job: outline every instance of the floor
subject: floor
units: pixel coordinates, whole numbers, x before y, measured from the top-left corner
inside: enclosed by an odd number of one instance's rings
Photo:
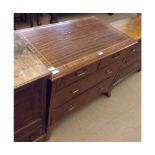
[[[115,87],[112,92],[112,97],[108,98],[104,96],[101,96],[92,102],[81,108],[62,120],[58,125],[54,128],[49,140],[50,142],[71,141],[73,142],[78,141],[82,142],[89,141],[103,141],[109,142],[114,141],[137,142],[141,141],[141,73],[137,72],[127,79]],[[135,14],[115,14],[111,16],[104,14],[70,14],[68,15],[62,15],[59,17],[59,21],[67,20],[89,16],[96,16],[104,22],[110,22],[128,17],[135,16]],[[16,29],[19,29],[29,27],[29,23],[16,23]],[[43,24],[49,24],[49,16],[44,13],[41,20]]]

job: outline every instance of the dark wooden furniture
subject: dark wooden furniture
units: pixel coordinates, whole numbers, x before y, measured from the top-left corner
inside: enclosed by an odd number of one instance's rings
[[[14,130],[15,134],[14,136],[14,140],[19,142],[20,141],[40,141],[46,139],[45,124],[46,119],[45,121],[46,114],[45,116],[46,104],[46,86],[47,82],[45,77],[45,79],[43,78],[22,87],[21,88],[15,89],[14,96],[14,125],[15,123]]]
[[[57,23],[58,21],[58,19],[59,13],[49,13],[50,17],[50,23]],[[108,15],[113,15],[115,13],[108,13]]]
[[[20,37],[27,47],[31,49],[36,57],[44,64],[51,74],[51,78],[47,81],[48,83],[47,100],[50,100],[50,104],[47,107],[47,124],[46,128],[47,138],[49,137],[53,128],[64,116],[69,114],[76,109],[92,100],[103,93],[109,97],[111,93],[113,82],[119,72],[121,67],[124,62],[124,57],[128,57],[132,52],[137,51],[139,45],[137,41],[120,32],[111,26],[106,24],[101,23],[97,18],[93,17],[77,20],[73,20],[55,24],[38,27],[31,29],[32,28],[16,31],[17,36]],[[129,61],[132,61],[132,58],[129,57]]]
[[[113,82],[113,85],[115,85],[119,83],[119,82],[123,80],[131,74],[137,71],[140,71],[141,69],[141,15],[138,14],[137,16],[121,20],[111,23],[111,25],[121,32],[133,39],[137,41],[137,44],[133,48],[132,50],[127,52],[126,56],[124,57],[123,62],[120,67],[116,77],[115,78]]]
[[[14,74],[15,72],[14,95],[14,141],[18,141],[16,142],[23,141],[44,141],[46,137],[46,115],[47,99],[46,101],[47,78],[50,78],[49,73],[46,68],[42,63],[24,43],[20,37],[15,34],[15,46],[14,50],[15,54],[15,62],[14,67],[15,69]]]
[[[58,13],[49,13],[50,17],[50,23],[57,23],[58,21]]]
[[[16,23],[18,22],[22,22],[26,23],[28,21],[31,27],[35,26],[34,25],[34,18],[36,15],[36,23],[37,25],[41,25],[41,23],[40,19],[41,13],[14,13],[14,28],[16,31]]]

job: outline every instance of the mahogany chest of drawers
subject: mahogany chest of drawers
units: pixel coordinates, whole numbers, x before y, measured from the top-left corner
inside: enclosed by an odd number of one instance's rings
[[[51,78],[47,82],[47,103],[47,109],[46,113],[47,119],[46,130],[47,134],[47,138],[49,137],[53,128],[58,121],[66,115],[81,106],[85,104],[102,94],[109,96],[111,95],[112,86],[114,82],[118,80],[118,71],[120,76],[122,71],[126,65],[133,63],[133,55],[139,55],[135,57],[140,57],[140,52],[137,52],[139,46],[137,41],[120,32],[111,26],[106,24],[104,24],[94,17],[91,17],[78,20],[74,20],[43,26],[21,30],[16,32],[19,37],[24,41],[29,49],[31,49],[46,67],[51,74]],[[138,58],[134,58],[134,63],[137,62]],[[139,67],[139,61],[136,65],[136,63],[134,65]],[[132,67],[128,66],[132,71]]]
[[[127,51],[127,53],[125,57],[124,58],[123,63],[122,63],[120,68],[113,82],[113,85],[115,85],[119,83],[121,81],[127,77],[131,74],[137,71],[140,71],[141,69],[141,16],[135,16],[137,17],[128,18],[113,22],[113,23],[110,24],[121,32],[133,39],[137,41],[137,43],[133,48],[131,51]]]

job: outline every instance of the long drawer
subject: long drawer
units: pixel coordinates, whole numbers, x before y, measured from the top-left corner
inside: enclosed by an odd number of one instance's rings
[[[106,79],[115,75],[119,67],[121,62],[119,61],[117,61],[104,68],[99,70],[88,76],[80,80],[61,90],[56,93],[55,99],[53,103],[53,107],[55,108],[63,104],[69,100],[80,94],[89,88],[92,87],[101,81],[105,80]]]
[[[80,95],[79,95],[65,104],[60,107],[53,110],[52,111],[52,118],[50,124],[54,123],[63,117],[68,114],[72,111],[76,109],[80,106],[90,101],[98,96],[111,90],[112,86],[112,79],[114,78],[110,78],[108,79],[103,81],[99,83],[95,86],[86,91]]]
[[[96,62],[94,63],[93,63],[82,68],[62,78],[57,82],[57,90],[59,90],[70,84],[83,78],[96,71],[98,66],[98,63],[100,62]]]

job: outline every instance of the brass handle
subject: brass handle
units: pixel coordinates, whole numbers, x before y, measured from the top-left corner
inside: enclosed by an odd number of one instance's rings
[[[75,89],[77,90],[73,90],[72,93],[73,94],[75,94],[79,92],[79,89]]]
[[[75,108],[72,104],[70,107],[69,105],[68,111],[71,111],[75,109]]]
[[[105,91],[105,87],[101,87],[100,89],[103,93]]]
[[[107,70],[106,73],[108,75],[112,74],[112,70]]]
[[[76,74],[78,75],[76,76],[80,77],[84,76],[86,73],[83,71]]]
[[[118,59],[119,58],[119,54],[116,54],[111,57],[114,59]]]
[[[130,51],[135,52],[137,50],[134,48]]]

